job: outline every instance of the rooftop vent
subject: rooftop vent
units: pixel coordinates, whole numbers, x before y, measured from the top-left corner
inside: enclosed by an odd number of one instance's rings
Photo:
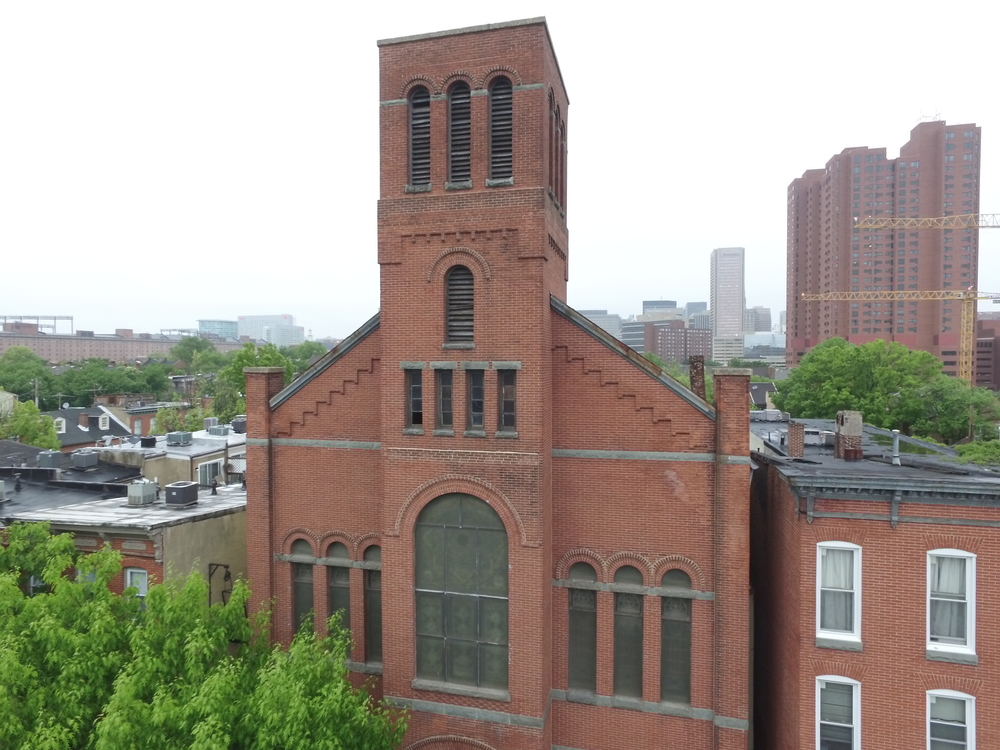
[[[191,444],[192,433],[187,431],[176,431],[167,433],[166,437],[168,446],[182,446]]]
[[[247,425],[247,420],[245,415],[240,415],[233,419],[231,424],[234,433],[241,434],[246,433]]]
[[[176,508],[187,507],[198,503],[198,483],[189,481],[180,481],[166,485],[166,506]]]
[[[72,458],[73,466],[78,469],[82,469],[95,468],[98,464],[98,453],[88,450],[82,450],[73,453]]]
[[[4,480],[0,480],[0,504],[7,500],[6,493],[6,488]]]
[[[38,454],[37,458],[38,466],[42,468],[48,468],[57,469],[61,467],[63,453],[53,450],[47,450]]]
[[[156,448],[156,436],[142,436],[139,441],[142,448]]]
[[[217,436],[228,436],[230,428],[226,425],[214,425],[207,428],[210,435]]]
[[[128,485],[128,506],[140,506],[152,504],[156,498],[156,484],[152,482],[138,482]]]

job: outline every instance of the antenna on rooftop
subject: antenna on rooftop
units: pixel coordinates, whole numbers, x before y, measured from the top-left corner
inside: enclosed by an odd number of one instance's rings
[[[918,121],[920,123],[937,121],[942,119],[942,113],[938,111],[931,115],[926,115],[921,111],[920,117]]]

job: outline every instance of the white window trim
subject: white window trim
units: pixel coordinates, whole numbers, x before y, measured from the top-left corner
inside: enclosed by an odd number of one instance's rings
[[[216,476],[222,477],[224,473],[223,468],[223,459],[220,458],[202,462],[196,465],[196,470],[198,477],[198,481],[200,485],[201,467],[214,464],[218,465],[218,471]]]
[[[814,715],[816,746],[817,750],[820,748],[820,722],[821,690],[823,683],[827,682],[848,685],[852,686],[852,706],[853,720],[852,745],[855,750],[861,750],[861,704],[860,699],[861,683],[853,679],[834,675],[821,675],[816,678],[815,701]]]
[[[54,419],[54,424],[57,434],[66,434],[66,420],[60,417]]]
[[[110,419],[108,415],[101,415],[99,418],[99,430],[106,431],[110,429]]]
[[[861,570],[862,566],[862,548],[857,544],[835,541],[825,541],[817,544],[816,555],[816,597],[815,614],[816,632],[818,637],[836,639],[857,642],[861,642],[862,582]],[[822,553],[824,549],[848,550],[854,552],[853,569],[854,604],[853,611],[853,627],[851,632],[825,630],[821,628]]]
[[[135,587],[139,590],[138,597],[143,598],[147,595],[149,582],[148,583],[149,576],[148,571],[142,568],[134,567],[128,567],[124,569],[124,576],[125,589],[129,588],[131,585],[130,581],[131,573],[136,572],[142,573],[145,577],[145,585],[141,588],[137,586]]]
[[[976,632],[976,554],[962,550],[945,548],[928,551],[926,563],[926,593],[925,597],[926,617],[926,650],[976,655],[976,650],[975,638]],[[949,644],[931,641],[930,626],[931,572],[931,557],[957,557],[966,559],[966,645]]]
[[[931,744],[930,726],[931,718],[930,710],[932,697],[936,696],[964,700],[966,705],[967,750],[975,750],[976,744],[975,713],[975,696],[947,689],[936,689],[927,691],[926,729],[927,743],[927,750],[930,750]]]

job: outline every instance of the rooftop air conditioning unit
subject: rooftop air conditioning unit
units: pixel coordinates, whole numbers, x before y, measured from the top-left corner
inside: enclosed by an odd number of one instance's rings
[[[38,466],[41,468],[49,468],[60,469],[62,462],[62,453],[54,450],[47,450],[38,454],[37,458]]]
[[[185,431],[168,432],[166,436],[168,446],[182,446],[191,444],[192,433]]]
[[[152,482],[138,482],[128,485],[128,506],[140,506],[152,504],[155,501],[157,492],[156,484]]]
[[[143,436],[139,438],[140,448],[155,448],[157,440],[155,436]]]
[[[2,480],[0,480],[0,503],[6,502],[6,491],[5,482]]]
[[[233,432],[238,434],[242,434],[246,433],[246,427],[247,423],[246,416],[236,416],[232,421],[232,426]]]
[[[165,490],[165,502],[168,507],[178,508],[191,506],[198,503],[198,483],[189,481],[180,481],[166,485]]]
[[[203,423],[204,429],[209,430],[214,426],[218,425],[220,420],[216,417],[203,418]]]
[[[228,436],[230,427],[226,425],[213,425],[208,428],[209,434],[215,436]]]
[[[98,453],[88,450],[82,450],[73,453],[72,458],[73,466],[78,469],[82,469],[95,468],[98,464]]]

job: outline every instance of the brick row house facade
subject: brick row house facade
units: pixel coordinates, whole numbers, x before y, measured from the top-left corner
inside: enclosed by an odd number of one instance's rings
[[[749,449],[748,370],[716,370],[714,406],[683,387],[566,305],[569,240],[566,220],[567,96],[544,18],[380,41],[381,190],[378,211],[379,313],[286,388],[279,369],[247,370],[248,570],[257,601],[273,600],[273,637],[286,642],[311,610],[321,632],[330,613],[340,610],[354,640],[349,665],[355,681],[372,680],[374,693],[411,712],[404,747],[429,750],[579,748],[747,748],[750,732]]]

